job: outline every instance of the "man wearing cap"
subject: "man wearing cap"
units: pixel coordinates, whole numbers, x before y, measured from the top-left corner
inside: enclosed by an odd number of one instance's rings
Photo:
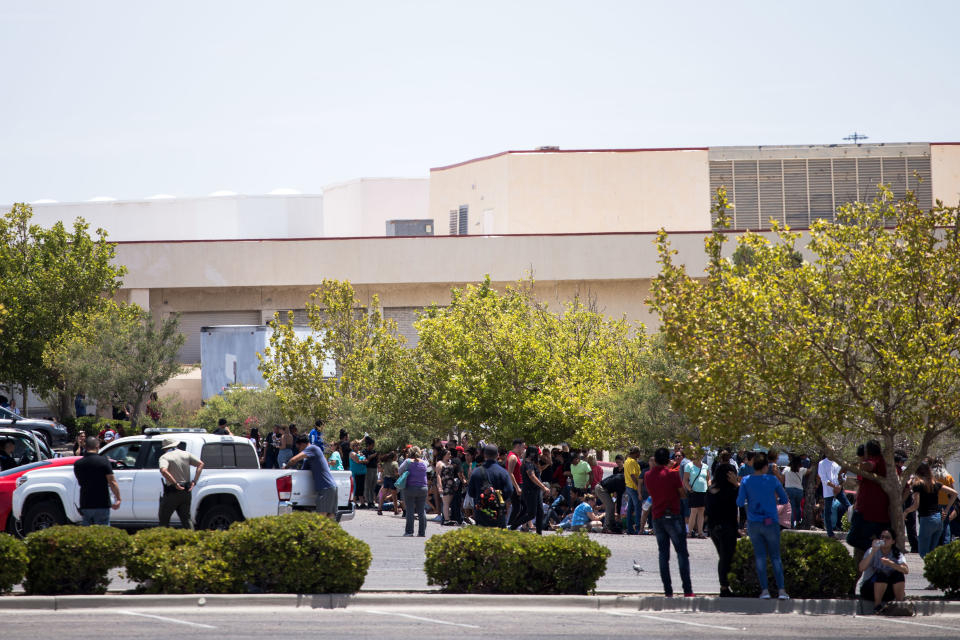
[[[203,462],[192,454],[177,448],[179,442],[176,438],[163,438],[161,450],[165,452],[159,457],[159,469],[164,482],[163,494],[159,506],[159,521],[161,527],[168,527],[172,513],[176,511],[181,523],[182,527],[192,529],[193,525],[190,515],[192,495],[192,489],[196,484],[204,466]],[[196,466],[196,473],[191,483],[190,476],[190,466]]]

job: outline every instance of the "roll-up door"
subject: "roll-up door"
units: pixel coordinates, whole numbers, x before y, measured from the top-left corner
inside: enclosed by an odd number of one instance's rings
[[[180,332],[186,336],[186,341],[179,353],[179,361],[186,364],[200,363],[201,355],[201,328],[205,326],[238,325],[261,325],[261,312],[256,310],[248,311],[228,311],[186,312],[180,314]]]

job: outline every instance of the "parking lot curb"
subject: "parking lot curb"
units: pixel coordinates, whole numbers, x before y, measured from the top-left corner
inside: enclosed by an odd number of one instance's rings
[[[354,606],[378,607],[428,604],[435,606],[516,608],[531,607],[583,608],[602,610],[614,609],[653,612],[700,612],[757,614],[788,613],[808,615],[862,615],[872,613],[857,600],[799,599],[786,600],[746,598],[695,597],[689,598],[617,594],[584,596],[570,595],[524,595],[446,594],[431,592],[363,592],[355,594],[258,594],[158,595],[120,594],[61,596],[16,596],[0,598],[0,610],[31,610],[122,609],[216,607],[282,607],[332,609]],[[918,616],[945,614],[960,614],[960,602],[926,600],[912,601]]]

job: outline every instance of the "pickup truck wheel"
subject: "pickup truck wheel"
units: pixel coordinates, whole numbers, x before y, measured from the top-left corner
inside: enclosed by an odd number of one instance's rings
[[[29,506],[24,515],[22,525],[24,534],[28,534],[34,531],[48,528],[59,525],[66,524],[67,520],[62,506],[56,500],[45,500]]]
[[[200,518],[199,527],[202,529],[225,530],[234,522],[241,520],[242,516],[235,506],[228,505],[224,505],[216,505],[206,510]]]

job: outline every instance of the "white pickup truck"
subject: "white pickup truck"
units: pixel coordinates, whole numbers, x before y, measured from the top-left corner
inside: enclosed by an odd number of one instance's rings
[[[210,529],[227,528],[232,522],[254,517],[288,513],[295,509],[312,510],[316,506],[312,472],[308,470],[261,470],[255,448],[246,438],[208,434],[201,429],[154,429],[140,435],[118,439],[102,449],[101,453],[111,460],[122,498],[119,508],[110,513],[112,525],[127,528],[157,526],[159,501],[162,493],[162,482],[158,466],[162,438],[171,436],[180,440],[179,447],[201,458],[205,466],[197,485],[193,490],[192,515],[197,527]],[[78,510],[79,488],[71,465],[29,472],[20,477],[12,498],[12,515],[19,521],[24,534],[54,525],[80,521],[82,517]],[[338,520],[353,518],[352,477],[349,471],[331,471],[338,488]]]

